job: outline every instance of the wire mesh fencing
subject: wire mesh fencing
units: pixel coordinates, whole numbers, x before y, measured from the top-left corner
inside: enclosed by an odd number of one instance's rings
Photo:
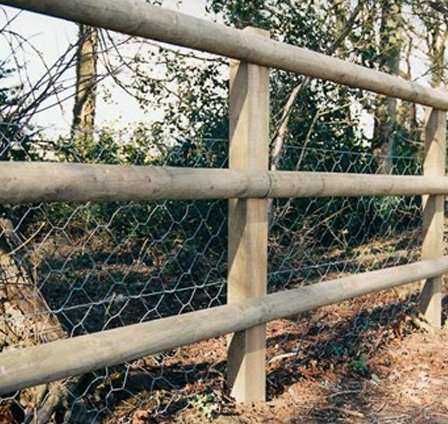
[[[153,202],[27,204],[1,207],[0,350],[21,348],[62,338],[77,336],[221,305],[226,303],[227,247],[227,201],[159,201]],[[199,422],[203,422],[232,407],[225,383],[226,338],[221,337],[67,380],[12,394],[0,399],[0,412],[14,423],[32,419],[36,422],[113,423],[144,423],[169,422],[187,412]],[[421,237],[421,200],[417,197],[383,198],[315,198],[274,200],[270,206],[269,269],[269,292],[298,287],[355,273],[409,263],[419,258]],[[406,329],[406,317],[415,314],[415,295],[411,288],[371,295],[271,323],[268,327],[268,395],[272,397],[304,378],[334,381],[342,371],[366,376],[372,372],[370,363],[389,338]],[[50,140],[41,134],[24,134],[11,124],[1,132],[1,157],[5,160],[42,160],[118,164],[218,167],[227,167],[228,139],[154,140],[140,128],[130,136],[103,130],[91,135],[79,134]],[[365,149],[333,150],[315,147],[287,147],[281,169],[326,172],[374,173],[378,157]],[[419,156],[393,156],[393,173],[403,175],[420,175],[422,168]]]
[[[421,252],[422,226],[421,198],[414,196],[401,197],[313,198],[277,201],[271,225],[269,287],[271,291],[307,285],[348,275],[406,264],[420,259]],[[268,364],[268,380],[271,393],[280,394],[296,380],[314,380],[324,387],[336,386],[342,375],[370,378],[378,369],[377,355],[394,339],[411,330],[410,322],[418,313],[416,306],[418,286],[412,285],[407,287],[361,297],[345,302],[269,324]],[[324,172],[354,172],[364,174],[376,173],[379,157],[368,152],[299,148],[295,154],[306,164],[301,170]],[[419,175],[423,172],[421,156],[394,156],[392,170],[395,175]]]

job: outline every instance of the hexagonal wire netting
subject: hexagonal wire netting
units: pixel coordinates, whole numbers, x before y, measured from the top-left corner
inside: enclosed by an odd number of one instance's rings
[[[61,338],[72,337],[225,304],[227,263],[227,201],[161,201],[141,203],[66,203],[2,206],[1,256],[2,260],[0,331],[0,349],[20,348]],[[232,405],[225,386],[225,353],[226,339],[222,337],[56,383],[2,397],[2,413],[23,419],[34,416],[40,422],[117,423],[160,422],[193,410],[204,420]],[[421,215],[420,199],[416,197],[386,198],[314,198],[274,201],[270,207],[271,215],[269,243],[269,292],[283,290],[347,275],[411,262],[419,258]],[[268,324],[268,396],[272,397],[300,378],[325,378],[347,366],[364,365],[387,341],[391,334],[384,330],[402,314],[412,314],[415,297],[411,290],[394,291],[372,295]],[[3,158],[26,160],[52,160],[76,162],[226,167],[228,141],[220,139],[180,140],[157,145],[146,138],[144,130],[132,138],[102,130],[79,145],[61,137],[52,140],[40,134],[23,134],[19,128],[3,125],[1,144]],[[288,147],[284,153],[283,169],[314,171],[372,173],[378,157],[365,152],[296,147]],[[393,157],[393,174],[421,174],[421,161],[412,157]]]

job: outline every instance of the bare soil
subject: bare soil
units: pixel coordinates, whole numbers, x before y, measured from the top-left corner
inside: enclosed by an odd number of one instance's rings
[[[234,404],[225,385],[225,338],[204,341],[180,350],[163,360],[164,377],[177,387],[177,396],[160,382],[152,385],[152,391],[141,390],[141,384],[148,388],[150,371],[157,365],[154,357],[140,360],[127,375],[128,390],[135,390],[132,396],[115,399],[114,414],[119,423],[140,424],[166,423],[193,424],[210,422],[216,424],[300,424],[347,423],[448,424],[448,360],[445,352],[448,345],[448,326],[439,331],[434,331],[422,321],[415,309],[412,296],[403,300],[403,293],[389,292],[362,297],[350,302],[319,309],[313,313],[276,321],[268,324],[268,401],[248,405]],[[118,422],[110,417],[102,423]]]
[[[302,424],[347,423],[448,424],[448,324],[441,331],[434,331],[421,319],[415,307],[416,297],[405,291],[389,291],[322,308],[314,312],[272,322],[268,326],[268,350],[267,401],[247,405],[235,404],[225,383],[226,337],[205,341],[171,352],[144,358],[126,366],[117,367],[87,378],[88,384],[76,401],[83,411],[74,421],[78,424],[90,423],[107,424],[154,424],[158,423],[191,424],[207,423],[220,424]],[[17,402],[10,402],[11,410],[3,408],[0,424],[19,424],[21,420]],[[444,312],[447,316],[448,302],[445,298]]]

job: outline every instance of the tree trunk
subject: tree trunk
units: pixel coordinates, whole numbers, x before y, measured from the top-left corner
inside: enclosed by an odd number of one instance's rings
[[[271,161],[270,170],[275,171],[280,169],[283,149],[288,132],[288,128],[293,108],[297,100],[301,95],[311,84],[312,78],[305,76],[300,84],[293,88],[288,97],[282,112],[280,120],[271,142],[273,146],[271,154]],[[342,23],[341,28],[338,35],[325,52],[326,55],[332,56],[344,43],[351,31],[364,7],[365,0],[359,0],[352,12],[346,21]],[[274,199],[268,199],[268,212],[269,222],[272,224],[274,216]]]
[[[446,47],[446,43],[448,39],[448,26],[447,24],[448,10],[445,14],[445,19],[442,19],[441,15],[435,12],[429,15],[427,20],[425,20],[426,32],[426,41],[431,68],[431,84],[434,88],[438,88],[445,83],[446,75],[446,62],[445,57]]]
[[[379,70],[398,76],[399,72],[402,38],[402,0],[394,0],[392,1],[382,1],[381,8],[380,47],[381,49],[379,60]],[[393,98],[384,97],[379,99],[375,113],[374,136],[372,147],[377,157],[377,172],[380,174],[392,174],[393,160],[394,136],[397,117],[397,100]]]
[[[411,140],[420,140],[422,136],[422,132],[417,117],[417,104],[410,102],[404,102],[397,115],[397,122],[400,127],[407,129]],[[412,56],[414,52],[414,34],[411,33],[407,36],[405,45],[407,46],[403,51],[403,61],[405,65],[404,76],[407,80],[412,81],[413,77],[412,68],[413,70]]]
[[[75,145],[82,150],[88,147],[88,141],[91,137],[94,128],[96,109],[97,69],[98,29],[80,23],[79,28],[76,74],[76,86],[75,101],[73,111],[72,133]]]

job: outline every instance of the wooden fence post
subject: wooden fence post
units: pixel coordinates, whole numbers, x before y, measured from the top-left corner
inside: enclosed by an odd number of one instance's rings
[[[261,66],[231,60],[230,73],[230,149],[229,168],[238,170],[245,169],[267,171],[269,154],[269,69]],[[268,224],[266,199],[229,199],[229,240],[228,303],[264,296],[267,290],[267,242]],[[266,382],[265,360],[266,352],[266,332],[265,325],[261,325],[233,334],[230,339],[228,350],[228,381],[232,396],[239,402],[248,402],[265,400]],[[248,27],[245,31],[268,37],[268,32]]]
[[[426,120],[425,137],[425,146],[424,175],[430,177],[440,177],[445,176],[446,156],[446,112],[434,109],[430,109]],[[443,256],[444,250],[443,244],[444,224],[444,207],[445,195],[423,196],[423,236],[422,255],[423,259],[430,259]],[[429,323],[436,328],[441,328],[442,310],[442,280],[443,276],[428,279],[423,285],[420,297],[420,309]]]

